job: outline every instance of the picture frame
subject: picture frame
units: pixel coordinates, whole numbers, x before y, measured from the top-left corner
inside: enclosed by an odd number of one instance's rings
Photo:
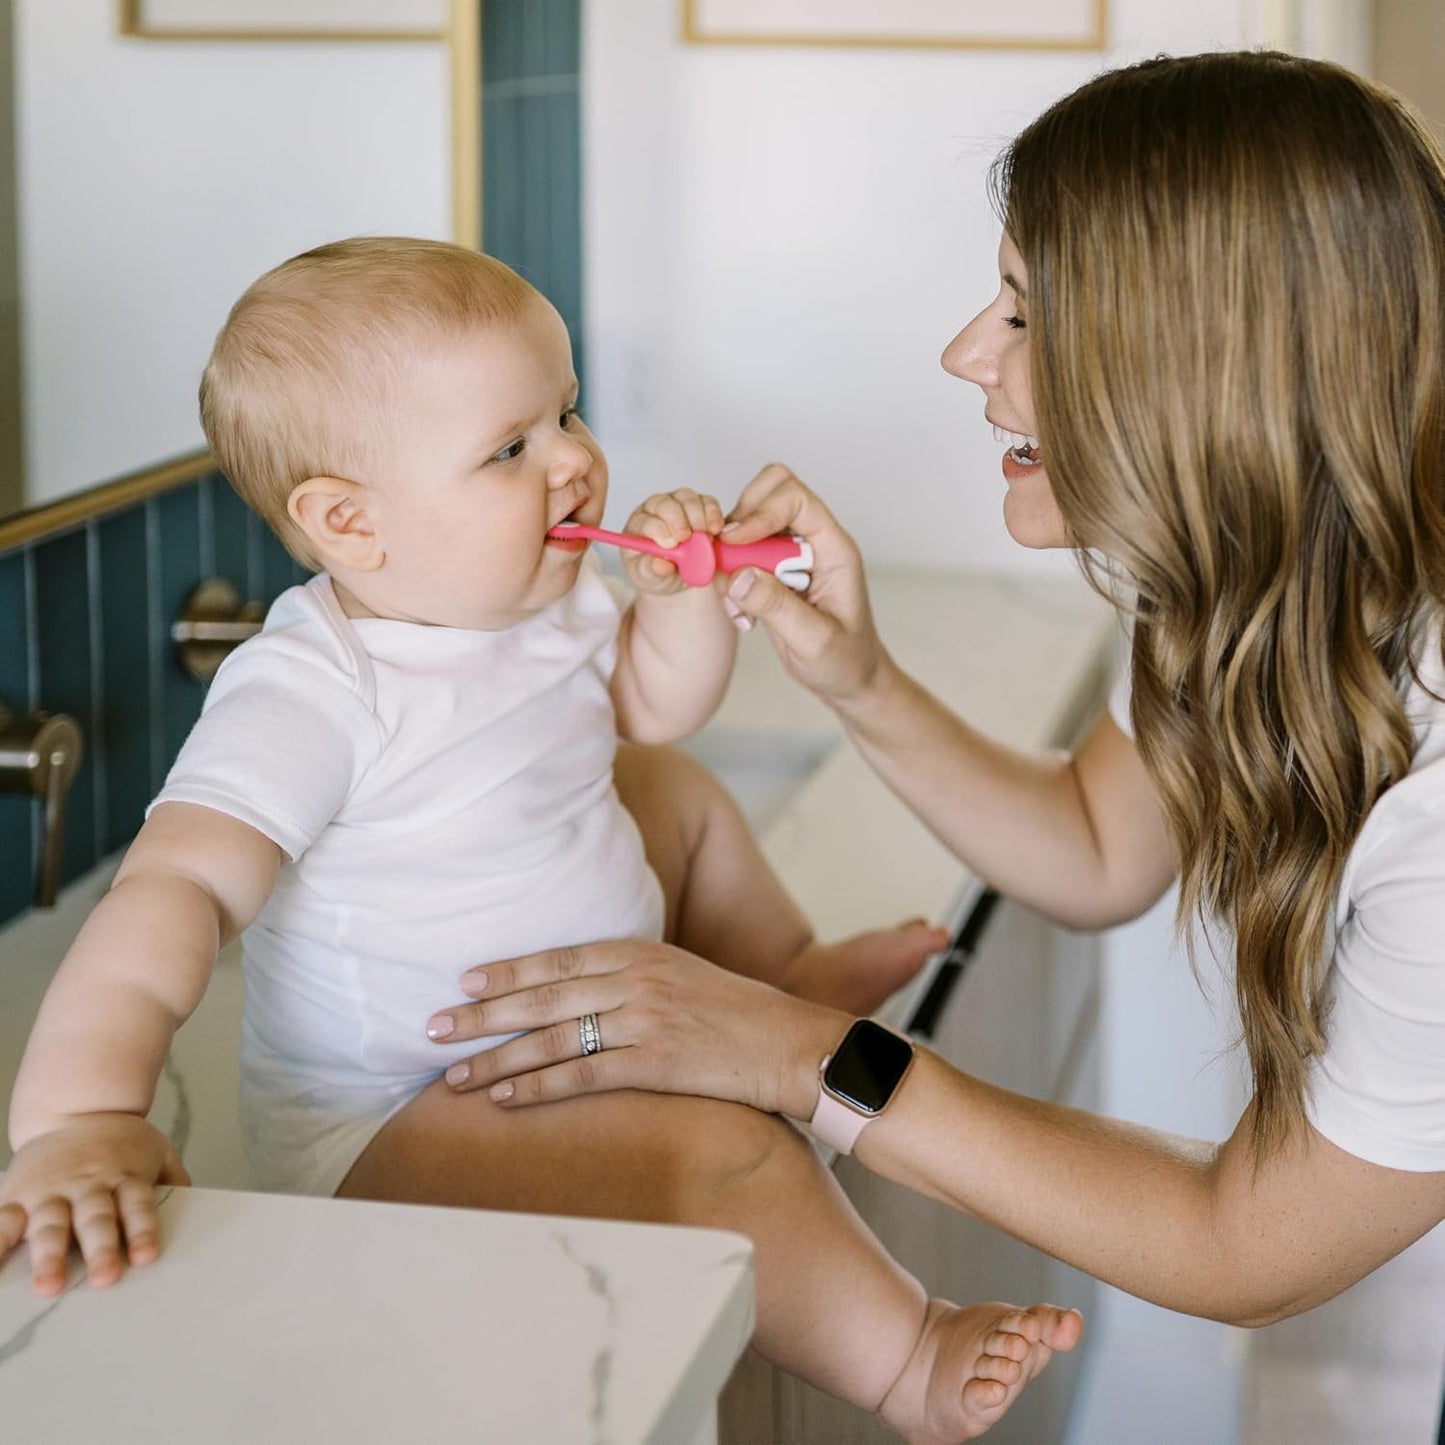
[[[438,41],[447,38],[449,0],[118,0],[118,30],[121,35],[143,39],[176,40]]]
[[[1107,39],[1107,0],[1013,0],[1005,7],[993,0],[891,0],[885,5],[873,0],[682,0],[683,40],[693,44],[948,48],[1003,50],[1103,50]]]

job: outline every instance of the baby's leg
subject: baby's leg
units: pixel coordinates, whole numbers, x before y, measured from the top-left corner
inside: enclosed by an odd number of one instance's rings
[[[620,798],[639,824],[649,861],[661,880],[667,903],[665,938],[730,969],[856,1013],[870,1013],[914,974],[947,937],[918,919],[899,928],[876,930],[828,946],[815,942],[809,923],[766,861],[738,806],[716,778],[691,757],[673,748],[620,746],[614,771]]]
[[[1039,1310],[1020,1316],[1008,1306],[984,1306],[963,1313],[927,1300],[923,1289],[883,1251],[805,1141],[782,1121],[738,1106],[708,1100],[627,1092],[586,1097],[523,1111],[500,1111],[481,1093],[455,1095],[438,1082],[386,1124],[338,1191],[348,1197],[684,1224],[735,1230],[752,1238],[756,1254],[757,1348],[778,1366],[866,1409],[881,1409],[888,1423],[913,1439],[958,1438],[964,1413],[986,1429],[1025,1379],[1046,1360],[1046,1339],[1066,1345],[1057,1313]]]

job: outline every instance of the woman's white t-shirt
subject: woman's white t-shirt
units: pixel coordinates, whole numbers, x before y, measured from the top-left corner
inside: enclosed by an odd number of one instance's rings
[[[1421,1172],[1445,1171],[1445,705],[1430,693],[1445,695],[1445,674],[1436,643],[1420,669],[1426,688],[1414,683],[1405,699],[1418,744],[1410,773],[1376,801],[1353,845],[1343,873],[1334,917],[1335,933],[1325,984],[1330,1006],[1325,1053],[1312,1064],[1307,1115],[1316,1130],[1347,1153],[1384,1167]],[[1118,727],[1131,737],[1127,667],[1112,688],[1108,711]]]
[[[662,936],[663,900],[638,830],[612,785],[617,726],[609,692],[619,617],[617,605],[590,557],[570,594],[515,627],[494,633],[345,616],[325,575],[278,597],[259,636],[236,650],[217,673],[201,715],[153,805],[178,800],[219,810],[259,830],[287,854],[270,900],[243,936],[245,983],[241,1107],[243,1135],[259,1186],[276,1191],[332,1193],[381,1124],[451,1064],[503,1039],[437,1045],[424,1032],[432,1013],[462,1001],[460,975],[475,965],[591,940]]]

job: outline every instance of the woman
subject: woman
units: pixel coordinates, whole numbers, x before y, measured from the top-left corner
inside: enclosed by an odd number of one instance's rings
[[[905,1072],[869,1039],[841,1044],[850,1021],[658,947],[621,943],[516,961],[472,982],[453,1037],[539,1028],[475,1059],[457,1088],[489,1088],[507,1106],[620,1086],[712,1094],[854,1134],[865,1166],[981,1218],[1116,1286],[1177,1310],[1257,1326],[1328,1300],[1445,1217],[1445,672],[1440,631],[1445,566],[1445,162],[1419,122],[1398,99],[1337,66],[1256,52],[1155,60],[1096,78],[1029,125],[995,169],[1003,222],[999,294],[945,349],[944,368],[983,389],[986,420],[1037,441],[1004,456],[1006,525],[1024,546],[1074,548],[1088,576],[1132,618],[1132,677],[1072,757],[1024,755],[986,740],[899,671],[873,630],[857,550],[813,495],[781,467],[764,470],[739,501],[738,541],[789,527],[809,538],[819,560],[806,602],[764,577],[737,577],[730,594],[740,627],[763,622],[792,674],[831,705],[868,761],[963,861],[995,887],[1071,927],[1104,927],[1138,915],[1179,876],[1181,925],[1200,914],[1234,934],[1238,1000],[1255,1093],[1230,1140],[1203,1144],[1009,1094],[970,1078],[920,1049]],[[837,1078],[820,1090],[819,1063],[834,1052],[883,1071],[871,1101]],[[606,1051],[580,1059],[577,1020],[595,1013]]]

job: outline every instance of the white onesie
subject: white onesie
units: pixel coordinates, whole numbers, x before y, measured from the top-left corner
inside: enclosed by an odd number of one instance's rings
[[[615,660],[619,608],[590,557],[573,592],[510,630],[486,632],[344,616],[326,575],[279,596],[260,635],[236,650],[219,671],[193,730],[154,803],[181,801],[217,809],[261,831],[287,854],[270,901],[242,937],[246,992],[242,1047],[241,1128],[259,1188],[330,1195],[383,1123],[453,1062],[504,1040],[435,1044],[424,1033],[436,1010],[463,1001],[458,978],[468,967],[549,948],[601,939],[662,936],[663,900],[636,827],[612,785],[617,726],[608,687]]]

